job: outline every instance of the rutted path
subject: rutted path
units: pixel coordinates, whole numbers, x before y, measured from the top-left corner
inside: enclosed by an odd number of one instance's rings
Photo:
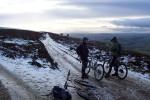
[[[23,83],[12,75],[11,76],[11,72],[10,74],[7,70],[6,71],[2,65],[0,65],[0,79],[4,85],[8,90],[9,93],[11,97],[11,100],[37,100],[32,92],[25,87]]]
[[[150,96],[150,80],[146,80],[139,78],[141,77],[134,76],[134,74],[133,73],[129,73],[128,77],[124,80],[123,81],[116,79],[118,78],[113,78],[103,79],[102,81],[98,82],[93,79],[95,78],[90,77],[89,80],[90,81],[97,86],[98,86],[100,95],[102,96],[102,100],[149,100]],[[73,73],[75,69],[75,73],[80,73],[79,71],[81,64],[75,59],[69,55],[64,52],[64,51],[57,47],[58,46],[56,42],[55,42],[50,38],[48,42],[45,45],[47,50],[49,51],[50,55],[54,57],[55,61],[56,61],[62,66],[69,65]],[[66,65],[63,65],[64,64]]]

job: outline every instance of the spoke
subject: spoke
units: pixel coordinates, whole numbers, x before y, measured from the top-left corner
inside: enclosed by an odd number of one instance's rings
[[[125,65],[120,65],[118,68],[118,76],[120,79],[124,79],[127,75],[127,69]]]

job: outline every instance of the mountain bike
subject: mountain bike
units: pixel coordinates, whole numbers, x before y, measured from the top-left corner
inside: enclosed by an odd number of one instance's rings
[[[97,86],[95,86],[89,82],[88,81],[75,79],[72,81],[69,79],[70,73],[70,72],[69,70],[67,77],[67,79],[64,86],[65,89],[68,89],[68,87],[74,88],[75,89],[77,94],[82,98],[85,100],[100,100],[98,94],[96,94],[92,91],[98,89],[95,87]],[[75,85],[69,85],[68,82],[70,82],[74,84]]]
[[[91,100],[86,98],[88,98],[86,94],[86,91],[82,88],[75,86],[77,85],[72,86],[74,85],[69,85],[68,82],[72,82],[72,80],[69,79],[70,73],[70,69],[68,72],[66,81],[64,85],[64,88],[62,88],[58,86],[54,86],[52,90],[49,94],[44,95],[44,96],[48,96],[50,100],[52,99],[53,100],[72,100],[72,94],[68,91],[68,87],[76,88],[75,89],[77,94],[82,98],[86,100]],[[84,82],[74,81],[75,82],[84,86],[89,87],[91,86],[85,85],[88,83]]]
[[[92,55],[90,58],[89,56],[88,62],[87,69],[86,67],[85,73],[88,74],[89,74],[89,73],[91,70],[91,68],[94,72],[94,78],[98,81],[102,80],[104,75],[104,66],[103,68],[102,64],[98,63],[97,59],[95,59]]]
[[[108,73],[110,69],[112,72],[112,67],[113,67],[117,66],[118,68],[118,78],[122,80],[126,78],[128,73],[128,69],[126,64],[123,62],[123,58],[119,57],[119,59],[118,57],[115,63],[111,68],[110,65],[110,64],[112,60],[112,56],[108,55],[102,56],[103,58],[103,62],[102,66],[103,64],[105,74],[109,74]]]

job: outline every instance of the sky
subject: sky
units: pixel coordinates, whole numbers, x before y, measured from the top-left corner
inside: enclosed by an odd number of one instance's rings
[[[150,33],[150,0],[0,0],[0,27],[6,27],[24,29],[39,31],[46,31],[58,33]]]

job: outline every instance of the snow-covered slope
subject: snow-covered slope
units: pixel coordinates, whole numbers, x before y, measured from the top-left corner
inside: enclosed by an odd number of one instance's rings
[[[57,85],[61,87],[63,87],[65,83],[67,75],[69,69],[72,68],[72,72],[79,73],[68,63],[65,64],[62,58],[58,56],[59,54],[61,55],[65,54],[63,52],[56,54],[58,52],[53,52],[54,50],[55,49],[50,47],[48,50],[49,54],[53,56],[57,56],[57,60],[55,57],[54,61],[58,61],[58,68],[60,69],[53,69],[50,67],[54,65],[52,65],[44,62],[43,59],[39,58],[36,61],[40,63],[43,67],[39,68],[36,66],[30,64],[31,61],[32,63],[32,58],[30,58],[30,56],[26,58],[21,57],[17,57],[14,59],[12,59],[8,57],[3,56],[3,51],[0,51],[0,65],[1,63],[0,67],[4,70],[5,68],[4,73],[0,78],[4,84],[5,84],[9,91],[11,95],[12,100],[43,100],[48,99],[48,100],[52,97],[47,97],[46,95],[50,93],[53,87],[53,86]],[[20,45],[26,45],[29,41],[25,40],[27,41],[18,42],[22,40],[15,39],[11,39],[13,40],[7,40],[2,42],[11,43],[16,43]],[[43,45],[47,45],[48,42],[49,44],[49,39],[47,42],[48,37],[47,39],[42,41],[45,44]],[[9,75],[6,77],[5,73]],[[47,46],[46,47],[46,48],[50,46],[51,44]],[[60,63],[61,61],[62,63],[62,64]],[[21,84],[19,85],[16,84]],[[12,81],[13,79],[13,83]],[[20,88],[20,92],[19,90]],[[30,95],[31,93],[31,97]],[[33,94],[33,98],[32,96]]]
[[[22,100],[31,100],[31,98],[34,100],[51,100],[51,97],[48,97],[44,95],[49,94],[54,85],[58,85],[62,88],[65,82],[68,70],[71,70],[71,80],[78,79],[80,79],[81,74],[80,73],[81,67],[81,63],[77,60],[78,56],[76,55],[74,51],[70,51],[69,47],[56,42],[55,42],[47,33],[46,38],[47,39],[41,40],[50,56],[53,58],[54,62],[57,62],[58,66],[59,69],[55,69],[55,70],[50,68],[51,64],[47,65],[43,64],[41,64],[46,66],[39,68],[30,64],[32,60],[31,58],[21,58],[11,59],[7,57],[5,57],[1,55],[0,60],[0,67],[3,68],[5,73],[0,73],[1,77],[0,78],[2,82],[6,84],[10,93],[13,98],[13,94],[18,94],[23,93],[26,95],[20,95],[20,96],[25,99]],[[89,79],[85,81],[90,82],[98,88],[92,92],[98,94],[101,99],[99,100],[149,100],[150,94],[150,80],[146,78],[142,74],[129,71],[128,77],[124,80],[122,81],[115,78],[104,79],[99,82],[95,81],[93,77],[93,73],[91,72]],[[73,96],[73,100],[80,100],[81,98],[76,95],[75,90],[71,89],[69,89]],[[43,63],[42,59],[37,59],[38,62]],[[27,99],[26,96],[30,96]],[[15,88],[10,88],[12,87],[17,87]],[[19,92],[17,90],[21,89]],[[7,78],[6,74],[8,74]],[[14,99],[12,100],[16,100],[18,99]]]
[[[15,59],[10,58],[3,55],[3,51],[0,51],[0,68],[4,69],[4,73],[1,73],[1,75],[0,79],[2,80],[3,84],[5,84],[9,91],[11,95],[12,100],[46,100],[51,97],[44,96],[50,93],[53,86],[58,85],[62,88],[64,84],[66,79],[66,75],[68,71],[67,69],[59,68],[59,70],[57,69],[53,69],[51,64],[44,60],[46,59],[40,58],[36,59],[36,63],[37,62],[43,66],[41,67],[37,67],[36,65],[32,65],[31,63],[33,60],[31,57],[34,55],[32,54],[27,54],[30,55],[25,58],[23,57],[15,57]],[[9,39],[5,41],[2,42],[4,43],[18,44],[22,46],[23,45],[28,45],[28,42],[31,42],[30,40],[25,40],[21,41],[20,39],[13,39],[9,40]],[[7,78],[5,74],[9,74],[7,76]],[[31,97],[32,95],[35,97]],[[3,48],[2,45],[1,48]],[[19,90],[20,88],[20,92]],[[24,89],[26,90],[23,90]],[[31,93],[31,96],[30,95]]]
[[[92,81],[99,89],[99,91],[98,91],[102,98],[102,100],[138,100],[148,100],[147,96],[148,97],[150,97],[150,87],[149,89],[150,84],[150,80],[146,78],[145,77],[145,76],[139,73],[134,72],[130,71],[129,72],[128,76],[126,80],[121,81],[117,79],[104,79],[100,82],[96,82],[92,77],[92,75],[89,80],[90,81]],[[70,71],[74,74],[78,75],[79,71],[80,73],[81,66],[80,62],[74,58],[78,57],[76,56],[74,56],[69,53],[70,52],[69,49],[68,49],[62,45],[57,43],[53,40],[47,35],[46,36],[46,40],[42,42],[46,45],[45,46],[49,53],[55,60],[59,65],[61,67],[67,68],[72,70]],[[80,76],[79,76],[75,78],[80,78]]]

